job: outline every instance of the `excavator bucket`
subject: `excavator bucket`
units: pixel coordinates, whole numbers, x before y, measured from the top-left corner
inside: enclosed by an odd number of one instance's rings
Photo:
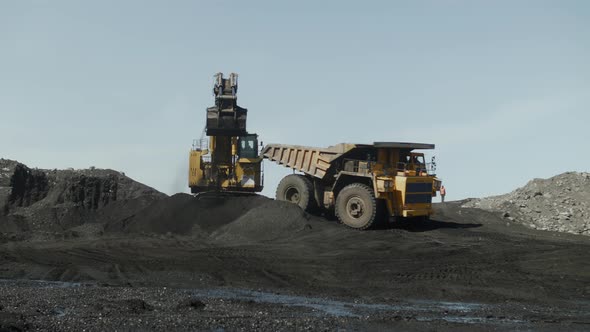
[[[215,74],[215,83],[213,91],[215,96],[215,105],[207,109],[206,134],[209,136],[242,136],[247,134],[246,125],[247,113],[247,109],[241,107],[237,105],[237,90],[238,86],[237,79],[237,74],[232,73],[228,79],[224,78],[222,73]]]
[[[206,134],[209,136],[242,136],[247,134],[246,126],[247,110],[240,107],[229,109],[221,109],[217,107],[211,107],[207,109],[207,117]]]

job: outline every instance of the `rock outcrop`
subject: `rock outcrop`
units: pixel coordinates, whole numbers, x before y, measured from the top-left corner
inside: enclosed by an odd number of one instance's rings
[[[508,194],[471,200],[464,204],[463,207],[478,208],[501,213],[505,219],[511,222],[519,222],[536,229],[590,235],[590,173],[581,172],[567,172],[548,179],[533,179],[523,187],[519,188]]]
[[[14,236],[27,238],[31,236],[63,234],[66,230],[88,223],[96,222],[100,218],[101,222],[110,215],[115,215],[119,218],[131,215],[155,201],[167,196],[154,189],[131,179],[122,173],[112,170],[99,169],[67,170],[54,170],[32,169],[21,163],[12,160],[0,159],[0,237]]]

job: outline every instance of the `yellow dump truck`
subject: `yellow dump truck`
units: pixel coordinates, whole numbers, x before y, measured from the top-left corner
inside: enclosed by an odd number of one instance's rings
[[[392,217],[411,217],[428,218],[432,213],[432,199],[440,188],[441,182],[434,173],[435,167],[434,161],[426,163],[423,154],[414,150],[434,149],[434,144],[395,142],[376,142],[372,144],[352,144],[342,143],[326,148],[276,144],[267,144],[261,154],[265,158],[303,174],[290,174],[283,178],[279,184],[276,193],[276,199],[295,203],[308,212],[333,211],[339,221],[355,229],[367,229],[381,220],[388,220]]]

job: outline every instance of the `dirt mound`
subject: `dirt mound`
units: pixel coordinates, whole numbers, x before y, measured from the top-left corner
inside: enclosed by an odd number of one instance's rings
[[[295,204],[281,201],[270,201],[252,209],[236,220],[224,226],[214,233],[213,237],[218,240],[230,242],[258,242],[276,240],[281,238],[293,236],[303,231],[309,230],[313,227],[309,224],[310,216]]]
[[[157,202],[128,219],[111,222],[106,225],[105,231],[110,232],[173,234],[195,236],[217,240],[224,242],[251,242],[268,241],[290,236],[311,228],[308,215],[296,205],[286,202],[273,200],[257,195],[245,196],[205,197],[197,198],[187,194],[177,194]]]
[[[203,196],[196,198],[188,194],[178,194],[168,197],[115,171],[91,169],[87,170],[47,170],[31,169],[22,163],[1,159],[0,164],[0,205],[3,209],[0,215],[0,242],[33,239],[80,238],[96,238],[106,233],[175,234],[208,238],[214,233],[213,237],[223,241],[266,241],[292,234],[308,227],[308,216],[296,206],[288,203],[275,201],[259,195],[237,196]]]
[[[106,231],[114,232],[118,231],[144,233],[148,233],[192,235],[207,235],[216,229],[237,219],[252,209],[270,201],[267,197],[257,195],[247,196],[204,197],[196,198],[188,194],[175,194],[150,206],[128,219],[107,223]]]
[[[577,234],[590,235],[590,173],[567,172],[548,179],[534,179],[523,187],[519,188],[508,194],[472,200],[463,205],[463,207],[476,208],[502,213],[503,217],[510,221],[518,222],[537,229],[572,233]]]
[[[103,169],[67,170],[52,170],[32,169],[21,163],[5,159],[0,159],[0,240],[33,238],[37,239],[50,238],[61,235],[64,231],[88,223],[103,222],[115,219],[127,218],[156,201],[166,196],[152,188],[135,181],[116,171]]]

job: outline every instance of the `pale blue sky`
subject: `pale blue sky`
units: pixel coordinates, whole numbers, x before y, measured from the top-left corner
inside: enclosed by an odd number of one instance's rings
[[[249,109],[249,131],[258,133],[264,142],[324,146],[341,142],[406,141],[435,143],[438,169],[452,199],[505,193],[536,177],[549,177],[565,171],[589,171],[590,81],[590,1],[194,1],[0,1],[0,156],[42,168],[113,168],[169,194],[186,190],[187,155],[193,138],[199,137],[204,125],[205,108],[213,104],[212,75],[218,71],[240,73],[239,105]],[[266,161],[266,195],[273,195],[279,179],[290,171]]]

